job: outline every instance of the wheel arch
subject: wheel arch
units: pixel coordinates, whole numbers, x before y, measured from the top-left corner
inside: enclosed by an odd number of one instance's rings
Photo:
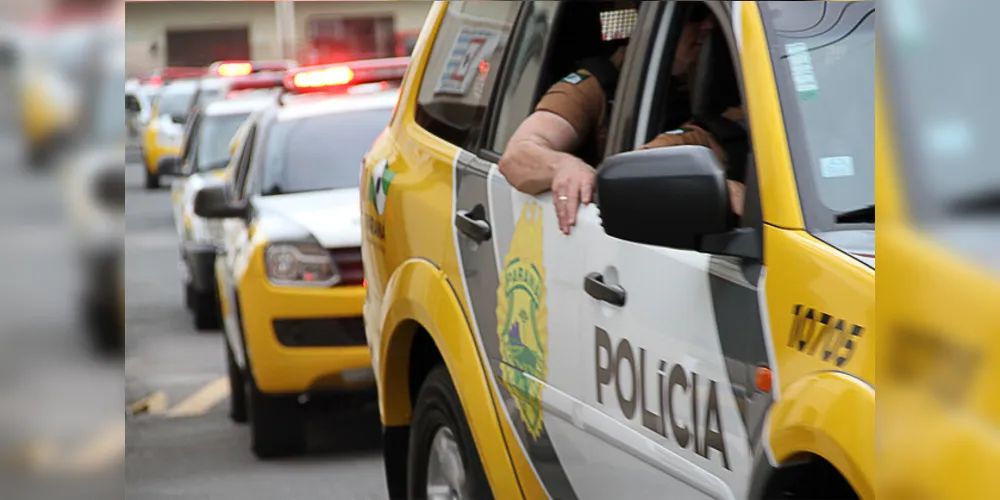
[[[417,392],[424,378],[439,361],[444,364],[453,381],[491,486],[498,497],[509,497],[504,492],[520,493],[496,409],[487,370],[457,293],[442,270],[426,259],[412,259],[398,266],[387,284],[383,299],[382,334],[378,348],[379,404],[385,428],[408,434]],[[405,468],[397,466],[390,471],[387,464],[388,483],[405,484]],[[397,434],[394,446],[399,453],[403,438]],[[496,456],[501,448],[506,456]],[[403,481],[399,483],[399,474],[404,475]]]
[[[770,451],[769,459],[777,469],[776,476],[783,469],[822,462],[830,464],[848,483],[861,499],[875,499],[872,473],[874,469],[874,427],[875,399],[874,388],[858,378],[843,372],[829,371],[809,375],[789,386],[772,408],[768,419],[767,430],[769,434],[766,440]]]

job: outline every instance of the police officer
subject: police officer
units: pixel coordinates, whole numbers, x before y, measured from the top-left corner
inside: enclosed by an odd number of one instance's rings
[[[515,131],[499,164],[500,171],[515,188],[532,195],[552,189],[561,232],[568,234],[575,223],[579,205],[591,203],[596,177],[594,166],[601,161],[608,129],[609,107],[627,46],[621,45],[607,58],[591,58],[581,61],[580,68],[553,85],[542,98],[531,115]],[[737,106],[725,110],[721,117],[692,118],[679,129],[660,134],[640,149],[684,145],[700,145],[712,148],[724,166],[728,161],[727,150],[710,130],[735,131],[730,125],[743,119],[742,108]],[[670,94],[685,94],[687,78],[714,26],[714,20],[703,5],[690,16],[684,26],[672,69],[672,83],[678,83],[678,91]],[[730,179],[729,186],[732,204],[737,215],[741,215],[743,202],[743,184]],[[678,102],[668,107],[676,110]],[[687,111],[687,104],[685,100],[682,105]]]

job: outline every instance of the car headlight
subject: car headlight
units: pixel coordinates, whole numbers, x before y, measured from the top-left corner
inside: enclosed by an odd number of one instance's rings
[[[268,279],[273,284],[283,286],[329,287],[338,284],[341,278],[337,269],[329,253],[319,245],[312,243],[276,243],[268,246],[265,250],[265,259]]]
[[[174,130],[161,127],[157,129],[156,141],[160,145],[166,147],[173,147],[180,146],[182,139],[182,134]]]

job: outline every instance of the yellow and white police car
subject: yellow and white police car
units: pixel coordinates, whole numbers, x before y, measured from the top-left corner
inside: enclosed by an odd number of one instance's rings
[[[432,8],[422,31],[391,125],[368,152],[362,176],[363,260],[368,287],[365,321],[379,393],[390,498],[874,498],[875,329],[873,92],[874,84],[875,3],[864,2],[727,2],[589,2],[439,2]],[[571,235],[560,233],[550,193],[531,196],[514,190],[496,167],[514,130],[531,113],[542,92],[624,33],[630,38],[610,113],[606,157],[597,171],[596,203],[581,207]],[[738,224],[732,218],[724,171],[708,148],[689,146],[633,151],[663,131],[677,129],[669,117],[697,115],[731,105],[732,98],[747,114],[746,206]],[[717,23],[691,76],[689,109],[672,109],[677,86],[668,84],[681,33],[694,5],[709,9]]]
[[[361,228],[358,193],[359,172],[363,154],[388,122],[399,93],[387,80],[400,80],[408,62],[406,58],[357,62],[295,70],[286,75],[284,85],[292,95],[254,115],[238,133],[236,150],[224,186],[203,187],[195,197],[194,214],[211,219],[224,219],[223,250],[215,262],[223,315],[232,394],[231,418],[238,422],[249,419],[253,452],[261,459],[295,453],[304,447],[300,399],[304,395],[339,393],[346,400],[375,388],[361,315],[365,295],[360,253]]]
[[[198,81],[194,79],[178,79],[166,84],[159,91],[153,101],[149,121],[143,129],[140,144],[141,156],[144,169],[144,182],[146,189],[158,189],[160,185],[159,163],[162,158],[172,156],[179,156],[188,115],[191,109],[193,97],[198,87]]]
[[[222,244],[222,221],[201,218],[193,213],[194,198],[202,188],[212,185],[223,185],[227,165],[231,159],[232,144],[239,129],[254,112],[274,104],[276,98],[267,94],[212,102],[196,110],[190,119],[180,155],[164,157],[160,162],[160,175],[173,176],[172,191],[173,215],[180,242],[180,258],[179,267],[184,287],[185,304],[192,314],[195,327],[201,331],[221,327],[215,272],[215,257]]]

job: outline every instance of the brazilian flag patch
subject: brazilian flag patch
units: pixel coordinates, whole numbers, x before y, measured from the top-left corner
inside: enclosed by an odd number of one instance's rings
[[[586,79],[590,77],[590,75],[586,73],[579,72],[575,72],[568,75],[562,79],[562,81],[574,85],[578,84]]]

